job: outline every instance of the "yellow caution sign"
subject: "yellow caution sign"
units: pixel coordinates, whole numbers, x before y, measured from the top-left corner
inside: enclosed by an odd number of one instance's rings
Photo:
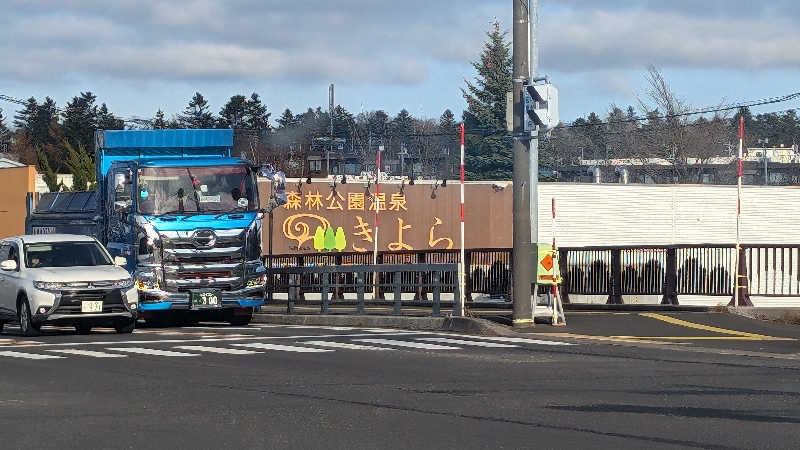
[[[561,279],[558,260],[558,252],[549,244],[538,243],[537,273],[537,283],[543,285],[561,284]]]

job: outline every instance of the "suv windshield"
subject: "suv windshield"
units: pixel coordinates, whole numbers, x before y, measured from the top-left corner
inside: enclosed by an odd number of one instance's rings
[[[137,195],[139,214],[151,215],[214,212],[218,213],[235,210],[250,211],[258,208],[256,185],[254,177],[246,165],[206,167],[147,167],[139,169]]]
[[[57,267],[90,266],[111,265],[112,263],[110,259],[97,242],[86,241],[84,242],[62,242],[25,244],[24,246],[26,267],[31,268]]]

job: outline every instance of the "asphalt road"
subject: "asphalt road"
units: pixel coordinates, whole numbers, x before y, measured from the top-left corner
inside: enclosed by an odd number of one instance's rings
[[[224,325],[173,329],[137,329],[133,335],[118,335],[100,330],[88,336],[75,335],[70,329],[48,329],[42,337],[23,338],[10,326],[0,338],[0,448],[32,448],[496,448],[797,448],[800,437],[800,347],[795,340],[730,341],[722,348],[694,342],[611,337],[611,333],[588,334],[597,321],[571,318],[569,329],[551,334],[553,327],[537,327],[537,334],[521,340],[375,329],[269,326],[228,327]],[[664,337],[664,330],[682,328],[711,335],[725,335],[642,315],[618,320],[642,321],[650,337]],[[766,349],[738,349],[737,345],[755,342]]]

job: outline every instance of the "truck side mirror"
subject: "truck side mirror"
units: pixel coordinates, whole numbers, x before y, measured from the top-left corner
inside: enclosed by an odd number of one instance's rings
[[[7,271],[13,271],[17,270],[17,262],[13,260],[7,260],[0,262],[0,270]]]
[[[130,212],[132,202],[129,200],[123,200],[121,201],[115,201],[114,204],[114,210],[116,213],[121,215]]]
[[[113,258],[114,265],[121,267],[124,267],[127,263],[127,259],[123,257],[119,256],[117,256]]]
[[[261,177],[270,178],[270,180],[275,173],[275,170],[272,165],[268,164],[265,164],[259,167],[259,174]]]

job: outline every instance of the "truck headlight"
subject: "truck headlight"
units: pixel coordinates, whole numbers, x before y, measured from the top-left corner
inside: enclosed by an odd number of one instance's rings
[[[253,278],[248,279],[247,284],[248,287],[261,286],[263,286],[266,282],[266,275],[260,275],[260,276]]]
[[[67,283],[61,282],[36,281],[35,281],[34,280],[33,284],[36,289],[43,290],[60,290],[66,287]]]

